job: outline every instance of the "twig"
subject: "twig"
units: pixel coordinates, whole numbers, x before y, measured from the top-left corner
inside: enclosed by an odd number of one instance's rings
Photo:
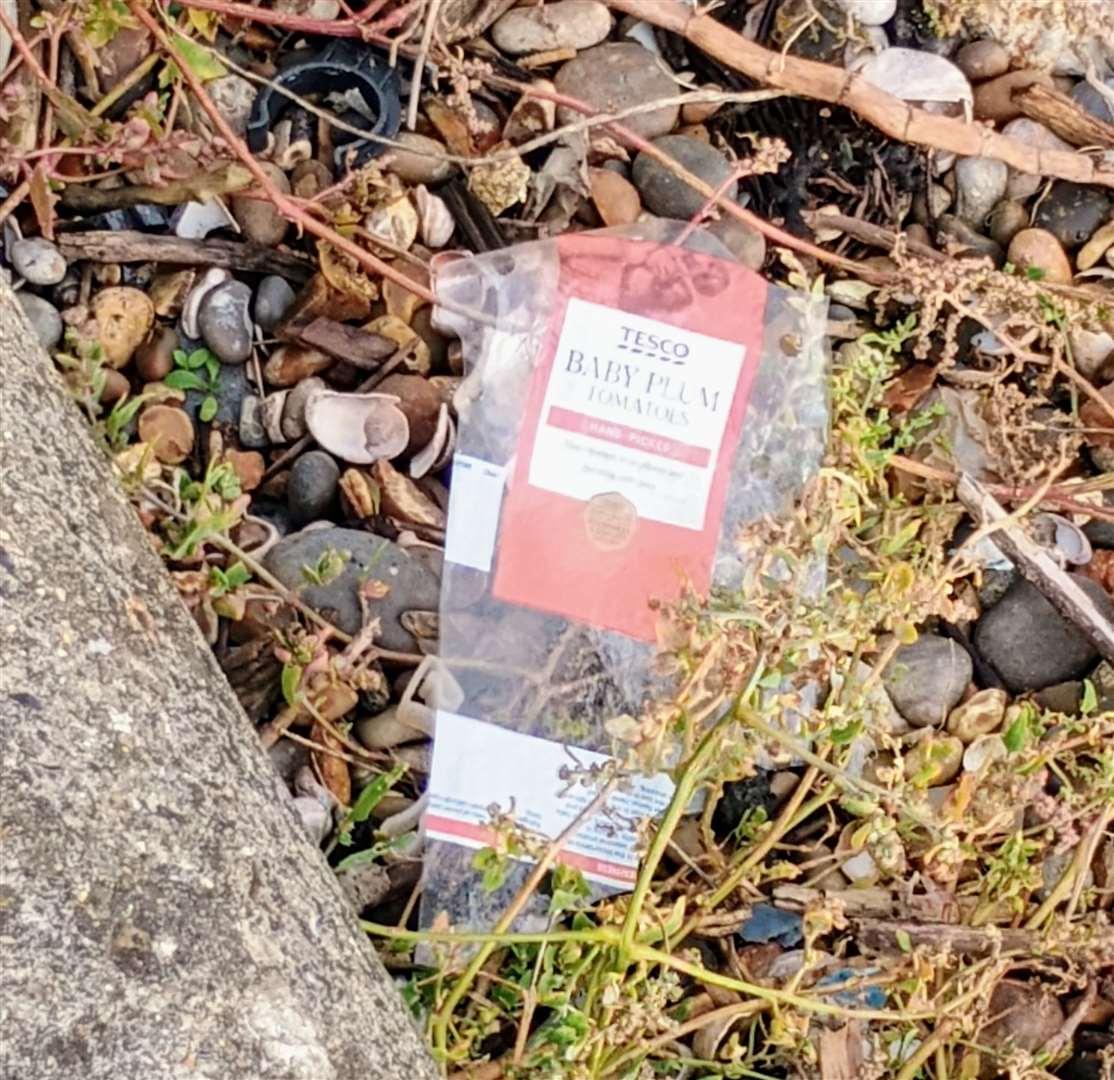
[[[913,1080],[919,1074],[921,1066],[934,1054],[937,1048],[943,1046],[950,1037],[955,1027],[955,1022],[946,1020],[938,1024],[930,1036],[923,1041],[917,1049],[905,1062],[894,1080]]]
[[[412,75],[406,123],[411,132],[416,127],[423,75],[441,5],[441,0],[429,0],[429,5],[426,11],[422,35]]]
[[[1020,527],[1008,523],[1009,515],[989,491],[967,473],[962,473],[957,484],[957,496],[979,524],[993,532],[995,542],[1018,567],[1023,576],[1033,584],[1062,615],[1077,626],[1105,659],[1114,663],[1114,625],[1102,614],[1089,595],[1054,560],[1049,552],[1038,545]]]
[[[228,0],[189,0],[182,6],[212,11],[242,19],[277,26],[288,31],[337,37],[373,39],[384,31],[400,25],[417,5],[417,0],[412,0],[380,20],[364,22],[357,16],[349,20],[324,20],[305,17]]]
[[[1114,170],[1103,168],[1080,153],[1031,147],[983,126],[920,110],[872,85],[860,75],[830,65],[770,51],[736,33],[712,17],[677,0],[608,0],[609,6],[676,33],[718,61],[762,83],[834,105],[845,106],[896,141],[917,144],[963,155],[998,159],[1024,173],[1054,177],[1076,182],[1114,186]]]
[[[1077,1029],[1095,1002],[1098,992],[1098,980],[1091,977],[1083,994],[1064,1021],[1059,1030],[1044,1043],[1039,1052],[1050,1061],[1054,1061],[1071,1042]]]
[[[194,239],[165,235],[152,235],[136,231],[93,230],[58,234],[57,244],[64,255],[71,259],[104,263],[153,262],[187,266],[213,266],[231,270],[258,273],[274,273],[298,282],[306,281],[313,272],[313,265],[303,257],[249,242],[208,239]]]
[[[1084,109],[1067,95],[1056,89],[1034,84],[1013,95],[1013,100],[1027,116],[1048,128],[1066,141],[1077,146],[1099,146],[1114,149],[1114,126]]]

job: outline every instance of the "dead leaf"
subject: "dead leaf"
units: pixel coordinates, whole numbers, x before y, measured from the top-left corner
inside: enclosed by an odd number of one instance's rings
[[[469,157],[476,156],[476,148],[466,120],[459,112],[446,104],[441,98],[423,98],[422,107],[431,122],[452,154]]]
[[[895,412],[904,412],[915,408],[922,398],[934,384],[936,375],[935,366],[924,364],[915,364],[902,373],[887,389],[883,397],[883,403]]]
[[[532,171],[519,156],[479,166],[470,173],[468,183],[469,190],[482,202],[493,215],[497,216],[515,204],[525,201],[529,191]]]
[[[45,165],[41,160],[32,173],[29,182],[29,192],[32,205],[41,235],[48,240],[54,240],[54,208],[55,197],[50,188]]]
[[[862,1052],[862,1035],[859,1021],[853,1020],[839,1029],[822,1031],[819,1041],[819,1059],[821,1080],[857,1080],[862,1074],[864,1062]]]
[[[324,785],[342,806],[350,806],[352,793],[351,782],[348,765],[343,759],[315,749],[311,754],[316,769]],[[335,751],[343,752],[344,746],[321,722],[315,722],[311,734],[312,741]]]

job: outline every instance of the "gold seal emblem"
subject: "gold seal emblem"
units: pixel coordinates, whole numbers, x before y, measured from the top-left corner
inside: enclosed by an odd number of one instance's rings
[[[621,550],[629,545],[637,529],[638,517],[635,506],[627,498],[616,492],[594,495],[585,506],[584,517],[587,534],[591,542],[600,550],[609,551]]]

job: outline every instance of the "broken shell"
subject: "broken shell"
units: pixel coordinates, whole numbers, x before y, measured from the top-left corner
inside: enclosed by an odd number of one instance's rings
[[[418,214],[408,197],[403,196],[378,207],[369,214],[365,222],[365,226],[370,234],[395,249],[408,250],[417,238],[419,226]]]
[[[993,734],[979,736],[968,746],[964,752],[962,760],[963,769],[968,772],[977,772],[992,762],[1006,758],[1008,751],[1004,741],[999,735]]]
[[[197,273],[193,268],[156,275],[147,290],[148,296],[152,301],[156,315],[165,318],[173,318],[181,313],[185,299],[193,285]]]
[[[1067,518],[1056,514],[1043,515],[1054,524],[1054,541],[1057,552],[1066,562],[1076,565],[1085,565],[1093,559],[1093,551],[1090,541],[1084,532]]]
[[[439,636],[439,615],[437,611],[410,610],[402,612],[400,616],[400,624],[416,639],[436,640]]]
[[[224,269],[213,267],[206,271],[191,287],[182,305],[181,322],[182,330],[188,338],[197,339],[201,336],[197,321],[200,306],[205,297],[210,291],[231,278],[230,273]]]
[[[345,509],[348,516],[357,520],[363,520],[378,514],[379,496],[377,488],[367,475],[359,469],[351,468],[344,471],[339,483],[339,487]]]
[[[405,451],[410,437],[409,424],[394,395],[378,393],[348,394],[322,389],[313,393],[306,402],[306,422],[310,433],[322,448],[351,464],[368,464],[397,456]]]
[[[513,144],[517,144],[554,129],[556,114],[556,103],[551,100],[524,94],[514,106],[503,128],[503,138]],[[548,80],[536,80],[531,85],[552,95],[556,92],[555,84]]]
[[[260,420],[269,441],[275,444],[282,444],[287,442],[282,430],[282,416],[290,390],[281,390],[268,396],[262,400],[260,408]]]
[[[424,185],[418,185],[415,190],[415,197],[420,225],[420,231],[423,243],[431,249],[437,249],[445,246],[450,240],[455,229],[455,221],[448,207],[441,198],[428,192]]]
[[[462,381],[461,377],[457,375],[437,375],[429,377],[428,381],[438,392],[442,402],[452,408],[455,394]]]
[[[428,443],[411,460],[409,472],[412,478],[418,479],[437,468],[442,459],[446,457],[446,445],[449,441],[453,427],[447,406],[442,404],[439,409],[437,425],[435,433]]]
[[[445,528],[446,515],[411,479],[398,471],[385,458],[373,462],[372,475],[380,489],[380,512],[398,520],[414,525],[438,528]]]
[[[185,460],[193,450],[195,436],[193,426],[187,414],[182,410],[170,405],[154,405],[144,410],[139,417],[138,432],[141,441],[151,445],[156,458],[165,464],[178,464]]]

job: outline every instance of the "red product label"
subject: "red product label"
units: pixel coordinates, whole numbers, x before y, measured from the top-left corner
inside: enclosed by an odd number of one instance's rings
[[[611,238],[572,235],[557,240],[560,262],[558,297],[531,385],[513,472],[503,508],[493,590],[495,597],[652,642],[655,619],[648,600],[676,598],[685,579],[701,590],[709,588],[731,467],[761,350],[767,284],[760,276],[734,263],[671,246]]]

